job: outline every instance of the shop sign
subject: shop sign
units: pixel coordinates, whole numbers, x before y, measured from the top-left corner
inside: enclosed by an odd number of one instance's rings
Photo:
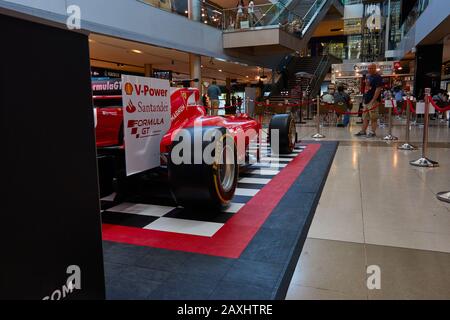
[[[348,35],[355,34],[360,34],[362,31],[362,19],[358,18],[355,18],[351,19],[345,19],[344,22],[344,34]]]
[[[92,80],[92,89],[93,95],[113,95],[120,94],[121,92],[121,79],[119,78],[117,79],[96,80]]]
[[[163,136],[169,129],[171,124],[170,93],[170,84],[168,80],[126,75],[122,75],[122,98],[124,105],[124,133],[126,164],[126,171],[128,176],[160,166],[160,143]]]
[[[366,62],[362,63],[357,63],[335,64],[332,65],[332,70],[335,77],[348,77],[361,76],[368,72],[368,66],[372,63]],[[390,76],[394,75],[394,62],[390,61],[383,61],[381,62],[375,62],[379,70],[380,75],[385,76]]]

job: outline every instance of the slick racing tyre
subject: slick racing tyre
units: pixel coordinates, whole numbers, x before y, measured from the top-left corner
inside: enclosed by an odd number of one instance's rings
[[[277,114],[272,117],[269,125],[269,129],[268,142],[271,143],[271,133],[273,129],[279,130],[279,154],[289,154],[293,152],[297,138],[295,122],[291,114]],[[272,145],[272,151],[274,148]]]
[[[168,160],[168,174],[170,187],[175,198],[178,204],[184,207],[199,209],[218,209],[228,205],[234,195],[238,179],[237,149],[234,140],[223,127],[202,127],[200,128],[186,128],[179,132],[179,138],[175,138],[171,146],[171,150]],[[198,141],[196,147],[194,141]],[[187,154],[188,150],[191,154]],[[202,152],[201,156],[198,152]]]

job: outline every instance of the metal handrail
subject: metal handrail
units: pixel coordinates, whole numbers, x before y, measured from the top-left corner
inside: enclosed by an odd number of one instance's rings
[[[316,0],[304,16],[303,19],[304,23],[305,23],[302,29],[302,37],[303,37],[310,26],[315,17],[316,17],[327,1],[328,0]],[[314,7],[315,9],[317,2],[321,2],[318,6],[318,7],[315,11],[312,17],[307,22],[307,17],[312,11]]]

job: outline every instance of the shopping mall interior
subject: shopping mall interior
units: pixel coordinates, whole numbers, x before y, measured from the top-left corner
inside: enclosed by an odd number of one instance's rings
[[[447,0],[183,0],[64,1],[0,0],[0,29],[5,49],[2,58],[0,126],[5,142],[2,209],[6,231],[1,236],[9,262],[0,266],[0,300],[41,300],[417,300],[450,300],[450,7]],[[197,131],[206,136],[214,130],[221,138],[201,142],[197,162]],[[213,162],[203,159],[207,142],[214,145]],[[188,149],[179,154],[190,162],[179,162],[173,152],[186,143]]]

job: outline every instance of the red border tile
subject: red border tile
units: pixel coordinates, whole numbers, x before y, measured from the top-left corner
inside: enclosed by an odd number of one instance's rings
[[[214,236],[210,237],[199,236],[129,227],[106,224],[103,224],[103,240],[118,242],[136,245],[191,252],[230,258],[238,258],[250,242],[276,206],[320,148],[320,144],[309,144],[303,152],[293,160],[231,218],[227,222]]]

